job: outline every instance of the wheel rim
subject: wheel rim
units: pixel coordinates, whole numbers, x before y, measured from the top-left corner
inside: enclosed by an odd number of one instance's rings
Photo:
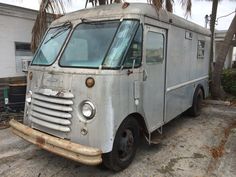
[[[120,141],[118,149],[118,156],[121,161],[126,161],[132,156],[134,145],[134,139],[133,132],[129,129],[125,129],[121,134]]]

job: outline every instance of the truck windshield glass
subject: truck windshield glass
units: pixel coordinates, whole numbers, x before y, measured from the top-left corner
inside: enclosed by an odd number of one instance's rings
[[[122,63],[122,59],[125,53],[129,47],[131,41],[139,24],[139,22],[138,21],[128,20],[124,20],[121,24],[118,30],[110,49],[107,55],[103,64],[103,67],[108,68],[115,68],[120,67],[121,63]]]
[[[74,67],[97,68],[102,66],[104,60],[104,67],[113,68],[118,67],[125,52],[136,30],[134,29],[138,27],[139,22],[132,20],[124,20],[121,22],[117,21],[95,22],[89,22],[83,23],[77,26],[74,31],[68,44],[61,58],[60,63],[61,66],[70,67]]]
[[[56,27],[49,29],[45,37],[43,42],[42,42],[40,47],[37,52],[33,60],[32,64],[35,65],[50,65],[55,61],[58,54],[70,30],[71,25],[67,24],[57,27]]]

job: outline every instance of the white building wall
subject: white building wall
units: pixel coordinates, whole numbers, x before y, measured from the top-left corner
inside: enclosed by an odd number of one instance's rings
[[[15,47],[15,42],[19,42],[30,43],[31,39],[31,33],[37,12],[35,11],[25,9],[7,5],[6,6],[2,4],[0,4],[0,78],[13,77],[22,76],[26,75],[22,72],[17,72],[16,66]]]

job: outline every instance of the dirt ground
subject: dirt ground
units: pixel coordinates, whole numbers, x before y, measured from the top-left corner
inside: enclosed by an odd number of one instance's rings
[[[143,141],[140,146],[133,162],[128,168],[121,172],[117,173],[112,172],[101,167],[91,167],[82,165],[55,155],[40,149],[35,146],[28,143],[12,134],[9,128],[0,130],[0,177],[70,177],[78,176],[82,177],[103,176],[116,176],[151,177],[153,176],[162,177],[231,177],[236,176],[236,107],[231,106],[213,105],[205,105],[201,116],[194,118],[185,116],[181,116],[175,119],[163,127],[163,134],[160,136],[161,144],[149,146]]]

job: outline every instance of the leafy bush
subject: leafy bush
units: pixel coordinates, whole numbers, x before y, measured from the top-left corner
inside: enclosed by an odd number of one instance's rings
[[[224,88],[225,92],[229,93],[235,96],[236,96],[236,69],[234,68],[235,69],[230,69],[224,70],[222,76],[221,80],[223,88]]]

